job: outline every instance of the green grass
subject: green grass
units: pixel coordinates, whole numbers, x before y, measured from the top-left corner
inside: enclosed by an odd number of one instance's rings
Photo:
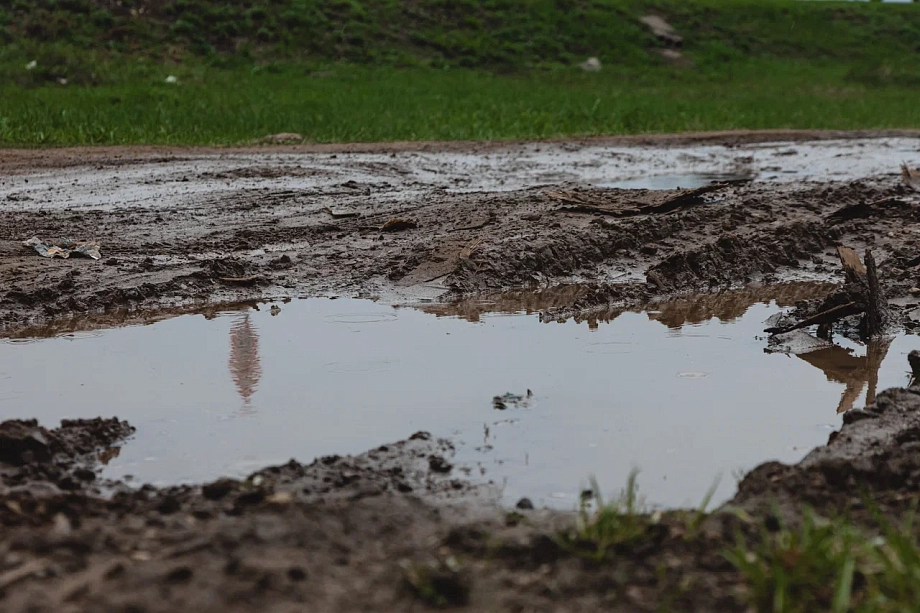
[[[920,549],[913,526],[913,512],[898,528],[880,516],[876,516],[879,535],[874,535],[842,518],[827,521],[806,510],[801,526],[797,529],[781,526],[773,530],[763,528],[758,537],[752,540],[739,535],[735,546],[726,551],[726,557],[743,575],[748,585],[750,603],[754,610],[766,613],[805,613],[813,611],[840,613],[851,611],[888,613],[915,611],[920,599]]]
[[[756,520],[742,511],[735,511],[739,524],[734,543],[724,548],[723,555],[740,574],[745,590],[738,595],[747,600],[750,610],[765,613],[810,613],[814,611],[874,613],[905,613],[917,610],[920,599],[920,545],[914,525],[915,507],[896,525],[883,515],[869,498],[865,503],[870,512],[869,518],[856,525],[843,515],[825,519],[806,507],[802,513],[800,525],[793,528],[775,519],[781,516],[778,509],[769,517]],[[601,564],[614,561],[617,555],[629,557],[636,546],[648,545],[649,539],[655,538],[654,525],[663,521],[674,536],[682,533],[686,548],[721,548],[722,537],[711,534],[702,539],[700,532],[715,485],[694,512],[672,511],[665,518],[661,513],[649,514],[640,501],[635,471],[630,474],[626,487],[615,500],[604,501],[595,479],[590,480],[593,497],[583,498],[574,526],[556,537],[556,541],[564,550]],[[681,549],[671,541],[661,546],[673,551]],[[753,534],[740,530],[743,525],[756,528]],[[732,513],[731,508],[723,508],[719,513]]]
[[[577,523],[573,531],[559,535],[557,541],[562,547],[577,554],[596,561],[601,561],[620,548],[627,547],[640,541],[645,537],[648,527],[653,523],[650,516],[645,513],[639,498],[637,482],[637,471],[631,471],[625,488],[617,499],[605,503],[596,479],[591,479],[591,498],[582,498],[579,510]]]
[[[0,0],[0,144],[21,146],[83,144],[226,144],[252,141],[269,133],[298,132],[315,142],[459,139],[498,139],[730,129],[795,128],[862,129],[920,127],[920,61],[920,6],[778,0],[437,0],[194,0],[122,1],[121,6],[102,0]],[[649,11],[665,16],[684,37],[685,63],[671,66],[656,53],[662,45],[637,20]],[[599,56],[605,67],[600,73],[583,73],[573,66],[589,56]],[[164,83],[167,74],[180,78],[175,86]]]
[[[697,130],[787,128],[867,129],[920,126],[918,92],[911,88],[848,84],[835,77],[835,68],[791,67],[762,62],[748,64],[748,75],[724,82],[668,74],[632,76],[615,73],[586,74],[565,70],[508,76],[468,70],[444,71],[336,66],[332,76],[312,77],[292,68],[279,74],[187,68],[167,70],[126,83],[90,87],[46,86],[36,88],[0,87],[0,143],[11,145],[118,144],[227,144],[249,141],[275,132],[298,132],[315,142],[537,138],[563,136],[667,132]],[[176,86],[162,81],[172,71],[181,79]]]

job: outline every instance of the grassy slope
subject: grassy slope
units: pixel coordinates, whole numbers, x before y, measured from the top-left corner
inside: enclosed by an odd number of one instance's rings
[[[914,59],[920,46],[920,6],[788,1],[784,0],[371,0],[123,0],[121,8],[109,0],[0,0],[0,39],[0,123],[0,142],[11,144],[62,143],[227,143],[251,139],[271,132],[298,131],[317,141],[412,139],[494,138],[735,128],[871,128],[920,126],[920,105],[916,104],[920,65]],[[637,20],[649,11],[665,16],[685,38],[684,53],[693,65],[670,66],[653,51],[662,46]],[[599,56],[605,67],[601,73],[584,74],[571,66],[589,55]],[[178,86],[163,83],[168,73],[180,77]]]

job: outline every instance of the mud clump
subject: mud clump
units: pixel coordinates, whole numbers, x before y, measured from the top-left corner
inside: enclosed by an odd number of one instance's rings
[[[42,427],[34,420],[10,420],[0,423],[0,476],[5,486],[29,485],[39,482],[47,483],[62,490],[79,490],[96,481],[95,470],[100,462],[97,454],[113,447],[133,433],[134,429],[125,422],[115,419],[98,418],[90,420],[64,420],[58,429],[48,430]]]
[[[51,457],[47,434],[43,428],[39,428],[36,420],[23,421],[19,420],[11,420],[0,423],[0,462],[20,466],[34,462],[45,462],[50,461]]]

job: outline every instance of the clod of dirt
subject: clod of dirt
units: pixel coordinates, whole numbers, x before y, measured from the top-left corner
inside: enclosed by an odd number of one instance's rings
[[[293,260],[288,254],[284,254],[279,257],[275,259],[270,262],[270,267],[274,269],[283,269],[290,268],[293,264]]]
[[[429,467],[431,471],[439,473],[448,473],[452,470],[453,466],[450,462],[446,461],[442,456],[434,455],[429,456]]]
[[[417,219],[411,218],[393,218],[385,222],[381,228],[381,231],[386,232],[398,232],[418,228],[418,223]]]
[[[0,423],[0,462],[20,466],[34,462],[47,462],[51,460],[51,453],[47,431],[39,426],[36,420],[11,420]]]
[[[916,350],[912,350],[908,355],[908,361],[912,371],[914,381],[920,380],[920,351]]]
[[[533,510],[534,506],[533,502],[528,498],[521,498],[515,505],[517,509],[526,510]]]
[[[202,486],[202,495],[209,500],[219,500],[235,489],[239,487],[239,481],[231,479],[223,478],[212,483]]]
[[[403,563],[406,583],[410,590],[419,598],[432,606],[438,607],[463,606],[469,603],[472,586],[472,581],[470,573],[464,571],[462,566],[456,558],[450,556],[443,560],[421,564]]]
[[[510,407],[515,408],[528,408],[532,405],[533,399],[533,395],[532,391],[528,389],[525,395],[517,395],[510,392],[500,396],[493,397],[493,408],[497,410],[505,410]]]
[[[249,263],[233,258],[212,260],[208,265],[209,270],[213,276],[221,278],[241,278],[247,276],[249,268]]]

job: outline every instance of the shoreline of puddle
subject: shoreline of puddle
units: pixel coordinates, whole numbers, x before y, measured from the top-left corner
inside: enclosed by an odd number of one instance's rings
[[[74,332],[44,340],[8,339],[0,347],[0,379],[21,381],[23,373],[9,374],[12,352],[42,351],[20,363],[51,365],[50,372],[70,374],[40,394],[37,388],[0,395],[0,401],[36,408],[4,418],[37,418],[45,426],[62,417],[117,416],[135,425],[138,433],[108,459],[102,477],[162,486],[244,476],[264,466],[334,454],[355,455],[423,429],[455,442],[455,474],[498,489],[501,503],[510,506],[525,496],[541,507],[574,508],[590,476],[596,476],[605,492],[619,491],[631,471],[638,469],[640,491],[652,507],[693,507],[717,479],[715,503],[733,496],[735,478],[767,460],[795,463],[841,425],[837,408],[858,406],[866,391],[907,383],[905,354],[917,345],[910,336],[897,336],[879,359],[852,343],[802,356],[768,354],[762,322],[777,311],[826,294],[833,283],[789,283],[677,298],[639,306],[598,308],[561,322],[535,315],[571,305],[572,287],[563,286],[536,292],[518,291],[448,303],[384,304],[369,300],[314,298],[208,307],[201,318],[182,315],[126,327]],[[108,377],[78,376],[76,354],[92,367],[124,368]],[[505,394],[525,397],[531,389],[529,401],[497,411],[492,400]],[[119,393],[111,382],[130,383],[131,393]],[[129,354],[141,366],[124,369]],[[124,338],[112,339],[118,332],[134,330]],[[98,399],[110,397],[111,409]]]

